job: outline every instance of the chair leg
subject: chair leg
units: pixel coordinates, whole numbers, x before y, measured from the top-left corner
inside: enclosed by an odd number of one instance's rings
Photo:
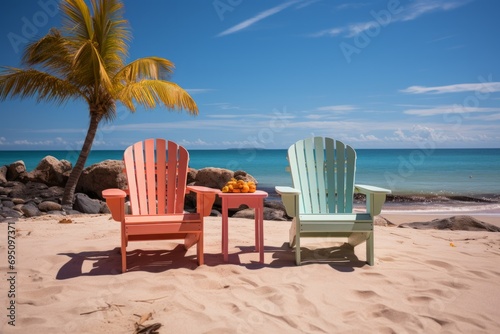
[[[374,232],[371,232],[366,240],[366,251],[367,263],[371,266],[375,265],[374,264]]]
[[[128,242],[127,236],[122,232],[121,243],[121,255],[122,269],[122,273],[125,273],[127,268],[126,257],[126,250]]]
[[[126,257],[126,246],[122,245],[121,250],[121,255],[122,269],[122,273],[125,273],[127,268]]]
[[[301,263],[301,256],[300,239],[300,232],[298,232],[295,237],[295,254],[296,264],[298,267]]]
[[[204,240],[203,233],[201,233],[200,232],[199,237],[197,244],[197,253],[198,263],[200,266],[204,264]]]
[[[291,224],[289,232],[289,247],[293,248],[295,244],[296,238],[296,225],[295,218],[294,218]]]

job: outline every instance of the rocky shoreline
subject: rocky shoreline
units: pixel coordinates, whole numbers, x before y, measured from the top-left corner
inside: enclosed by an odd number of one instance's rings
[[[103,190],[111,188],[127,189],[127,182],[123,172],[124,168],[123,161],[117,160],[106,160],[88,167],[84,169],[77,186],[73,205],[69,207],[62,207],[61,201],[65,186],[73,165],[68,160],[59,160],[51,156],[45,156],[33,171],[27,171],[24,162],[20,160],[8,165],[0,166],[0,221],[39,216],[48,214],[64,216],[74,214],[107,214],[109,210],[101,194]],[[189,169],[187,184],[204,186],[219,189],[232,177],[258,183],[251,175],[243,171],[233,171],[226,169],[209,167],[197,170]],[[265,201],[264,220],[289,220],[281,201]],[[241,218],[253,218],[253,211],[243,206],[238,209],[231,210],[230,215]],[[185,203],[185,211],[194,212],[196,208],[196,197],[187,193]],[[215,203],[212,212],[213,216],[221,216],[221,203],[219,198]]]
[[[71,163],[66,160],[59,160],[51,156],[45,156],[33,171],[27,171],[23,161],[17,161],[8,165],[0,166],[0,222],[47,215],[57,215],[63,217],[68,215],[85,214],[108,214],[109,210],[101,195],[103,190],[111,188],[127,189],[126,177],[123,172],[124,168],[123,161],[119,160],[106,160],[88,167],[84,169],[77,186],[73,205],[69,207],[61,205],[65,184],[72,169]],[[209,167],[197,170],[191,168],[188,173],[187,184],[210,187],[220,189],[232,178],[258,183],[254,177],[244,171],[233,171],[226,169]],[[432,228],[441,229],[448,229],[500,231],[499,229],[469,216],[458,216],[449,218],[398,226],[422,229]],[[273,196],[269,189],[269,198],[264,201],[264,219],[282,221],[292,220],[286,214],[284,207],[280,199]],[[442,195],[430,198],[423,196],[415,197],[392,195],[388,197],[387,202],[416,202],[429,203],[443,200]],[[239,208],[229,210],[230,217],[254,219],[254,211],[243,205]],[[196,195],[187,194],[185,200],[185,211],[193,213],[196,209]],[[221,199],[217,198],[212,209],[211,216],[221,216]],[[462,198],[458,200],[470,202],[498,202],[498,199],[488,199]],[[394,226],[391,222],[378,215],[375,220],[375,225]],[[360,204],[366,199],[358,194],[355,198],[355,203]]]

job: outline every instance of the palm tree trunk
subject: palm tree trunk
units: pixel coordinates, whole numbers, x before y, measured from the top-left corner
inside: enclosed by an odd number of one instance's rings
[[[80,153],[76,163],[71,172],[65,187],[63,196],[62,201],[62,205],[66,207],[72,207],[74,199],[74,195],[76,187],[92,147],[93,142],[98,128],[99,123],[102,118],[101,114],[91,112],[91,117],[89,127]]]

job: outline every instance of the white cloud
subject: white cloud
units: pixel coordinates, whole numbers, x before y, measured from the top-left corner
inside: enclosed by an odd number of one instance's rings
[[[316,37],[329,36],[333,37],[344,33],[344,37],[350,38],[358,35],[372,28],[377,28],[381,26],[385,26],[392,23],[408,21],[414,20],[423,15],[439,11],[448,11],[462,6],[471,1],[472,0],[417,0],[405,7],[398,6],[391,14],[387,8],[380,8],[380,11],[370,11],[370,13],[374,19],[369,21],[356,23],[341,27],[337,27],[320,31],[309,35],[311,37]],[[384,11],[384,15],[377,16],[382,9]],[[385,14],[386,11],[388,15]]]
[[[198,139],[193,141],[184,139],[179,142],[180,145],[185,146],[208,146],[212,145],[210,144],[205,141],[198,138]]]
[[[329,36],[333,37],[337,36],[341,34],[345,31],[345,29],[340,27],[338,28],[327,29],[314,33],[307,35],[310,37],[318,37]]]
[[[35,146],[48,145],[52,145],[54,142],[52,140],[38,141],[32,141],[25,139],[23,140],[15,140],[14,143],[16,145],[22,145]]]
[[[399,91],[401,92],[413,94],[425,94],[427,93],[432,94],[455,93],[471,91],[475,91],[483,93],[487,93],[500,92],[500,82],[483,82],[481,83],[470,83],[458,84],[442,86],[429,87],[421,86],[411,86],[407,88]]]
[[[318,111],[342,111],[342,112],[355,110],[358,109],[358,108],[352,105],[334,105],[330,106],[326,106],[317,108]]]
[[[323,0],[307,0],[305,1],[304,1],[296,6],[297,9],[301,9],[309,6],[317,2],[321,1]]]
[[[487,122],[500,121],[500,113],[495,113],[497,114],[486,115],[482,115],[478,116],[470,117],[467,119],[474,120],[485,121]]]
[[[463,105],[457,104],[447,105],[439,106],[431,108],[413,109],[409,109],[404,111],[405,115],[406,114],[421,116],[428,116],[448,114],[456,114],[477,113],[496,112],[500,112],[500,108],[475,107],[467,107]]]
[[[348,136],[343,137],[342,139],[347,142],[366,143],[380,142],[383,141],[376,136],[374,135],[367,135],[361,134],[356,137],[352,137]]]
[[[224,102],[220,103],[217,103],[205,104],[205,106],[214,106],[221,110],[241,110],[242,108],[238,106],[235,106],[230,103]],[[245,109],[243,110],[247,110],[249,109]]]
[[[266,18],[280,12],[299,1],[295,0],[296,1],[290,1],[267,10],[260,13],[255,16],[240,23],[218,34],[217,37],[228,35],[241,31]]]
[[[401,18],[398,20],[404,21],[408,21],[413,20],[425,14],[438,11],[446,11],[454,9],[466,4],[469,0],[431,0],[420,0],[415,2],[407,8],[404,9]]]
[[[213,89],[197,88],[199,89],[185,89],[188,93],[193,95],[196,94],[204,93],[213,91]]]

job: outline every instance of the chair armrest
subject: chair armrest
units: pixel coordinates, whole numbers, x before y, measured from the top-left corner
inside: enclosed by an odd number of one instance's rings
[[[102,191],[102,195],[105,199],[107,205],[111,212],[113,219],[120,222],[124,221],[125,211],[125,197],[127,196],[126,192],[120,189],[112,188],[114,189],[107,189]]]
[[[210,215],[214,201],[217,194],[221,193],[221,190],[202,186],[187,186],[186,188],[188,192],[192,192],[196,193],[197,212],[204,217]]]
[[[388,189],[375,186],[366,185],[356,184],[355,187],[355,192],[363,193],[364,194],[375,193],[379,193],[390,194],[391,192],[392,191]]]
[[[299,215],[299,200],[300,190],[291,187],[283,186],[276,186],[275,189],[278,194],[281,195],[282,201],[285,207],[287,215],[291,217],[295,217]]]
[[[380,214],[381,210],[386,198],[386,195],[391,193],[391,190],[374,186],[364,185],[355,185],[355,192],[362,193],[366,195],[366,211],[373,217]]]

